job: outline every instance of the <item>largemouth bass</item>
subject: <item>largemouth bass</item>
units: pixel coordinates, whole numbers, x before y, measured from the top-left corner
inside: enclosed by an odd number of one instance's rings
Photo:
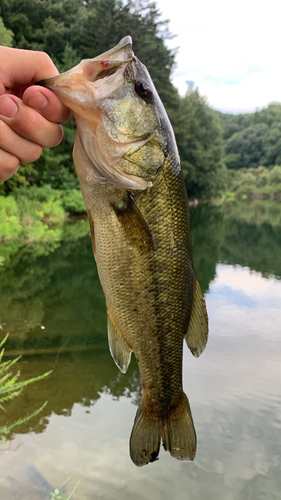
[[[165,449],[178,459],[193,460],[196,450],[196,436],[188,400],[182,388],[182,358],[184,337],[193,356],[199,356],[205,347],[208,333],[208,322],[204,298],[193,265],[187,197],[173,131],[167,115],[146,68],[133,53],[131,37],[126,36],[116,47],[93,59],[81,61],[79,65],[63,74],[42,83],[50,89],[71,109],[77,123],[77,130],[73,156],[89,218],[94,254],[107,305],[109,347],[117,366],[125,374],[133,350],[140,369],[143,391],[130,439],[130,455],[136,465],[141,466],[157,459],[162,440]]]

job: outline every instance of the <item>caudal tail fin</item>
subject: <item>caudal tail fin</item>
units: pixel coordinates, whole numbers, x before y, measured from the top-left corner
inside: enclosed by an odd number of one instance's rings
[[[130,455],[133,462],[138,466],[143,466],[158,459],[161,440],[163,443],[164,449],[170,452],[171,455],[179,460],[194,460],[196,452],[196,435],[188,399],[184,392],[182,400],[176,409],[173,410],[169,415],[164,418],[158,418],[154,415],[147,412],[145,408],[141,403],[137,411],[130,439]]]

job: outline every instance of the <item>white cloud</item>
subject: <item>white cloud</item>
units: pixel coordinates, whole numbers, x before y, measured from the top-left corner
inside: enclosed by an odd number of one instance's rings
[[[179,34],[176,38],[168,42],[169,47],[180,47],[177,57],[177,68],[174,72],[173,79],[174,83],[182,94],[186,91],[186,80],[193,80],[198,87],[201,94],[206,95],[211,106],[224,111],[229,110],[235,112],[248,110],[253,111],[257,108],[265,106],[272,101],[281,101],[280,38],[279,34],[280,30],[279,23],[281,8],[276,0],[258,4],[252,0],[238,0],[234,3],[217,0],[210,2],[206,0],[200,0],[196,2],[185,3],[180,0],[158,0],[157,4],[165,19],[170,19],[170,29],[173,34]]]

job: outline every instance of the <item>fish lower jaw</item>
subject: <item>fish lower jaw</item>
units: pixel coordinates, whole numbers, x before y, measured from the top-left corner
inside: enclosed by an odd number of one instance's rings
[[[76,139],[74,155],[74,162],[76,158],[76,169],[79,176],[78,168],[80,170],[78,166],[82,166],[82,168],[86,174],[86,182],[91,185],[102,184],[109,185],[120,189],[144,191],[146,188],[152,187],[153,183],[149,180],[146,180],[136,175],[126,174],[115,165],[108,165],[104,162],[99,162],[93,151],[88,151],[87,145],[83,143],[79,134],[77,134]]]

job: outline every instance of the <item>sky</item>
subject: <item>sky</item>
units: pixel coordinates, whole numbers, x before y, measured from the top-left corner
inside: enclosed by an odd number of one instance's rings
[[[213,108],[223,112],[238,113],[252,112],[267,106],[270,102],[275,101],[281,102],[281,33],[280,25],[281,5],[279,0],[256,1],[250,0],[237,0],[233,2],[226,0],[155,0],[162,15],[161,19],[169,19],[170,32],[178,36],[166,43],[170,49],[179,47],[176,59],[177,66],[172,75],[172,81],[183,96],[187,87],[186,81],[192,81],[199,90],[200,94],[206,96],[208,104]]]

